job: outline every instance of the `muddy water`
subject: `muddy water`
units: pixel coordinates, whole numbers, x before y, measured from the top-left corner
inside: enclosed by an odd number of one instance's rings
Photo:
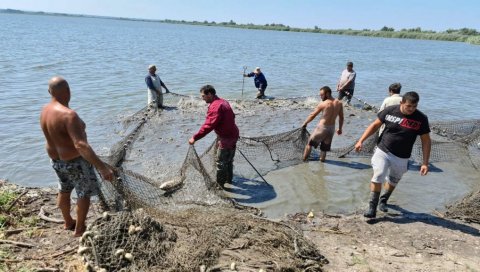
[[[366,208],[369,191],[369,180],[372,174],[370,160],[366,158],[348,159],[330,158],[324,163],[315,161],[271,172],[265,178],[270,185],[260,182],[251,182],[251,184],[234,183],[232,187],[232,195],[238,202],[261,208],[267,216],[277,218],[289,213],[315,211],[350,213],[360,209]],[[419,175],[418,166],[412,165],[401,181],[391,198],[390,202],[412,212],[429,212],[435,209],[442,210],[446,204],[459,199],[478,185],[479,173],[472,168],[450,163],[436,163],[431,173],[423,177]]]
[[[260,179],[252,180],[235,179],[233,185],[227,185],[226,192],[230,197],[243,204],[261,208],[267,216],[277,218],[289,213],[315,211],[350,213],[366,207],[369,190],[369,180],[372,174],[369,157],[359,157],[341,158],[327,157],[327,162],[312,161],[270,172],[265,177],[267,184]],[[127,158],[125,167],[157,180],[162,180],[177,173],[185,157],[188,147],[187,141],[203,123],[207,107],[204,102],[193,98],[183,100],[164,111],[149,122],[141,133],[141,137],[135,143]],[[453,162],[440,162],[432,165],[431,173],[423,178],[418,174],[419,166],[412,163],[391,199],[391,203],[399,205],[405,209],[416,212],[429,212],[435,209],[441,210],[447,204],[460,198],[478,184],[479,172],[467,165],[459,165]],[[276,134],[299,127],[318,102],[315,97],[292,102],[292,100],[258,101],[230,101],[236,113],[236,121],[242,136],[259,136]],[[346,146],[352,144],[375,117],[374,113],[362,110],[360,105],[345,107],[345,123],[343,135],[334,137],[332,148]],[[214,140],[214,133],[194,144],[200,155]],[[318,117],[307,127],[311,131],[318,120]]]

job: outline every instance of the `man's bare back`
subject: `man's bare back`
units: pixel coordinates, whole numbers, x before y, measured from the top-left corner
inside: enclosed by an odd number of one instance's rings
[[[79,129],[84,131],[86,127],[84,123],[73,110],[57,102],[52,101],[43,108],[40,120],[41,126],[47,141],[46,146],[47,151],[50,158],[58,160],[58,159],[66,161],[79,157],[80,155],[75,146],[67,130],[67,124],[76,121],[80,127]]]
[[[109,166],[100,160],[88,143],[85,128],[85,124],[80,118],[77,113],[68,107],[70,99],[70,89],[66,80],[60,77],[54,77],[49,82],[49,92],[52,97],[51,101],[43,109],[40,118],[40,124],[47,141],[46,146],[47,152],[50,158],[57,160],[69,161],[81,156],[91,164],[96,167],[104,179],[109,180],[113,180],[113,169]]]
[[[323,113],[321,118],[318,124],[321,125],[328,125],[326,126],[334,125],[337,117],[341,112],[343,116],[343,103],[338,100],[331,98],[319,103],[318,107],[321,107]]]

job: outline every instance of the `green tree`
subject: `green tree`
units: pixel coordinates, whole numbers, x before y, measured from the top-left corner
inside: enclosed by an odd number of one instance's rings
[[[384,31],[393,32],[394,30],[394,28],[389,28],[391,27],[384,26],[384,27],[380,29],[380,31]]]

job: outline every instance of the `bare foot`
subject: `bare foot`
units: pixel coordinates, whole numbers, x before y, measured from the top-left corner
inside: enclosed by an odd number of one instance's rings
[[[74,231],[76,227],[76,220],[73,220],[71,224],[70,225],[64,224],[64,230]]]
[[[82,227],[77,226],[75,229],[74,237],[81,237],[86,230],[86,226],[85,225]]]

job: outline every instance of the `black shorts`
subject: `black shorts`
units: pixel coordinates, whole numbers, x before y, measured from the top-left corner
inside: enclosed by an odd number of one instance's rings
[[[351,89],[349,90],[345,90],[339,91],[338,98],[338,100],[342,100],[345,96],[350,101],[353,95],[354,91],[355,90]]]

